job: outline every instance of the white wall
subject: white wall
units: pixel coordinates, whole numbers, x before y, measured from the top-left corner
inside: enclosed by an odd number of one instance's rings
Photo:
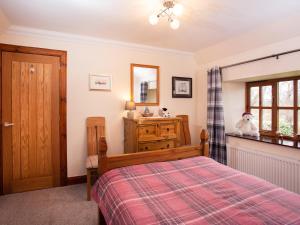
[[[4,14],[0,8],[0,34],[6,30],[7,30],[7,29],[10,25],[10,23],[7,18]]]
[[[245,109],[245,81],[249,80],[253,80],[268,76],[270,78],[276,74],[300,70],[300,52],[288,55],[281,56],[278,60],[274,58],[266,60],[234,67],[223,70],[223,95],[224,107],[225,125],[226,131],[232,131],[235,124],[240,118]],[[198,87],[197,123],[199,127],[206,127],[207,109],[206,111],[207,99],[207,69],[216,66],[222,66],[269,55],[300,48],[300,36],[294,38],[256,48],[237,54],[233,54],[230,50],[230,46],[227,46],[224,50],[221,57],[217,59],[218,52],[222,52],[222,49],[217,49],[213,46],[210,50],[206,49],[203,53],[207,54],[207,58],[214,58],[215,60],[208,62],[201,60],[205,57],[201,51],[196,54],[196,58],[199,66],[198,71]],[[237,51],[237,45],[244,49],[246,44],[241,40],[235,39],[234,53]]]
[[[43,33],[19,32],[14,31],[5,33],[0,36],[0,42],[3,43],[46,48],[64,50],[68,51],[67,65],[67,129],[68,139],[67,143],[68,165],[68,175],[69,177],[82,175],[86,173],[85,169],[86,151],[86,136],[85,119],[89,116],[104,116],[106,119],[106,127],[108,143],[108,150],[109,154],[123,153],[123,122],[122,117],[124,113],[124,106],[125,100],[128,100],[130,95],[130,63],[147,64],[160,66],[161,80],[161,106],[166,107],[174,114],[188,114],[190,119],[190,127],[193,143],[198,142],[198,133],[196,133],[196,91],[193,99],[172,99],[171,82],[171,76],[186,76],[194,78],[194,88],[196,81],[196,74],[197,68],[196,63],[192,55],[184,53],[153,48],[147,48],[137,46],[90,39],[66,37],[60,35],[49,33],[45,35]],[[111,92],[89,91],[88,83],[88,77],[89,73],[96,74],[105,74],[112,75],[113,79],[112,83],[113,87]]]

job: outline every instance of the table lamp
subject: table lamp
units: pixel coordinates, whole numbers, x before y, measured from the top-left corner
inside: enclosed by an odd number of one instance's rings
[[[134,101],[126,101],[125,108],[125,110],[129,110],[127,113],[127,117],[130,119],[134,119],[134,114],[133,110],[136,110],[136,106]]]

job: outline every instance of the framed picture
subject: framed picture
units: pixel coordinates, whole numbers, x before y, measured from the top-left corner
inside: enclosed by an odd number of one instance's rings
[[[175,98],[192,98],[192,78],[182,77],[172,77],[172,97]]]
[[[89,77],[89,86],[90,90],[99,90],[110,91],[112,87],[112,77],[108,75],[92,75],[92,73]]]

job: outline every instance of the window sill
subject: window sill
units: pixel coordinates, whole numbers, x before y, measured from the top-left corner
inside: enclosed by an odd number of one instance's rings
[[[226,136],[239,138],[242,139],[251,140],[264,143],[272,144],[281,146],[288,147],[296,149],[300,149],[300,142],[298,141],[285,140],[281,140],[277,138],[261,136],[260,137],[256,137],[245,135],[238,135],[234,133],[226,133]]]

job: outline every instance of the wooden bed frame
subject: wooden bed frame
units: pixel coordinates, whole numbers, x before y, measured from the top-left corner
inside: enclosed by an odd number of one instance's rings
[[[200,145],[194,146],[184,146],[175,148],[160,150],[145,152],[117,155],[111,156],[107,156],[107,145],[105,137],[100,138],[99,150],[98,157],[99,155],[98,164],[98,170],[99,176],[103,175],[106,172],[113,169],[127,166],[134,165],[156,162],[170,161],[199,156],[209,156],[208,132],[206,130],[202,130],[200,137]],[[99,216],[99,225],[105,225],[106,223],[101,211],[98,206]]]

